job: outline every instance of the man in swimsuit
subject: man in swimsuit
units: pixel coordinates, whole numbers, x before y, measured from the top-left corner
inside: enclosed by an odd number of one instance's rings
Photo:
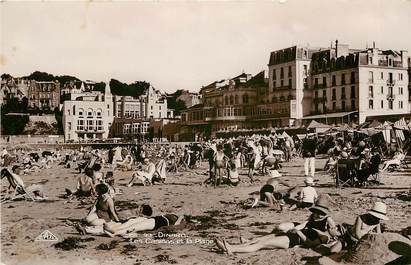
[[[78,177],[76,190],[74,191],[71,190],[66,188],[65,192],[66,191],[67,195],[74,195],[82,197],[96,196],[95,184],[93,180],[93,170],[89,168],[85,170],[85,174],[80,175],[80,177]]]
[[[149,217],[145,213],[146,217],[141,217],[131,218],[123,223],[106,223],[104,226],[104,232],[111,237],[118,236],[116,235],[125,236],[130,235],[130,233],[143,231],[147,231],[156,230],[162,227],[173,226],[180,225],[184,218],[183,216],[178,216],[174,214],[167,214],[153,217]],[[144,214],[139,207],[136,212],[138,216],[139,215]]]

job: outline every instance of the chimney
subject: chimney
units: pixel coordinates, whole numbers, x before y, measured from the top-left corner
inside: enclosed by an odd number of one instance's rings
[[[373,49],[375,49],[375,41],[373,41]]]
[[[336,50],[335,54],[336,52],[336,58],[338,58],[338,40],[336,40],[335,43],[335,52]]]

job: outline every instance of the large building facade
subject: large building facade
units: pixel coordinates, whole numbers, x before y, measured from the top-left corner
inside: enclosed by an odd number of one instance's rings
[[[57,81],[37,81],[31,80],[28,90],[28,108],[37,108],[41,110],[52,110],[59,107],[60,101],[60,83]]]
[[[362,123],[369,119],[406,114],[410,112],[408,88],[408,57],[406,51],[381,50],[374,47],[363,50],[357,50],[349,49],[348,45],[343,45],[336,43],[336,47],[313,53],[310,83],[310,91],[306,92],[306,97],[311,103],[310,114],[303,119],[312,119],[316,118],[329,123],[357,122]]]
[[[144,93],[144,94],[138,97],[124,96],[114,96],[115,117],[120,118],[147,119],[161,119],[168,118],[168,112],[166,96],[161,93],[160,91],[155,89],[154,87],[150,86]]]
[[[317,48],[297,46],[271,52],[268,67],[268,78],[262,72],[253,77],[244,74],[229,80],[217,81],[201,89],[202,103],[192,106],[182,113],[182,131],[187,134],[212,136],[219,131],[235,131],[245,129],[252,129],[295,126],[315,120],[330,124],[349,123],[362,123],[367,120],[376,119],[394,118],[410,114],[411,91],[411,84],[409,77],[411,67],[409,58],[406,51],[383,50],[374,47],[365,49],[350,49],[348,45],[339,44],[337,40],[335,44],[328,48]]]
[[[109,137],[111,127],[113,122],[114,116],[113,98],[108,84],[107,82],[105,93],[97,92],[74,93],[70,95],[70,99],[64,101],[62,110],[63,114],[63,122],[64,136],[66,141],[75,141],[91,139],[105,139]]]

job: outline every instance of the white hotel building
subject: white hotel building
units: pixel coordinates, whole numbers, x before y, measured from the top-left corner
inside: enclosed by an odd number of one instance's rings
[[[66,141],[76,141],[90,139],[103,139],[108,138],[114,117],[113,99],[108,82],[106,84],[106,89],[104,94],[99,92],[72,93],[69,100],[64,101],[63,106],[63,122],[64,136]]]

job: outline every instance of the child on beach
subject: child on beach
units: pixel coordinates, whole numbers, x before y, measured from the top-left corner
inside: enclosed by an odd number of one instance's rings
[[[294,204],[289,210],[293,210],[297,208],[305,208],[312,207],[315,203],[318,197],[318,195],[314,187],[312,187],[314,183],[314,179],[310,177],[306,177],[305,181],[304,179],[305,186],[301,191],[298,200],[297,204]]]

